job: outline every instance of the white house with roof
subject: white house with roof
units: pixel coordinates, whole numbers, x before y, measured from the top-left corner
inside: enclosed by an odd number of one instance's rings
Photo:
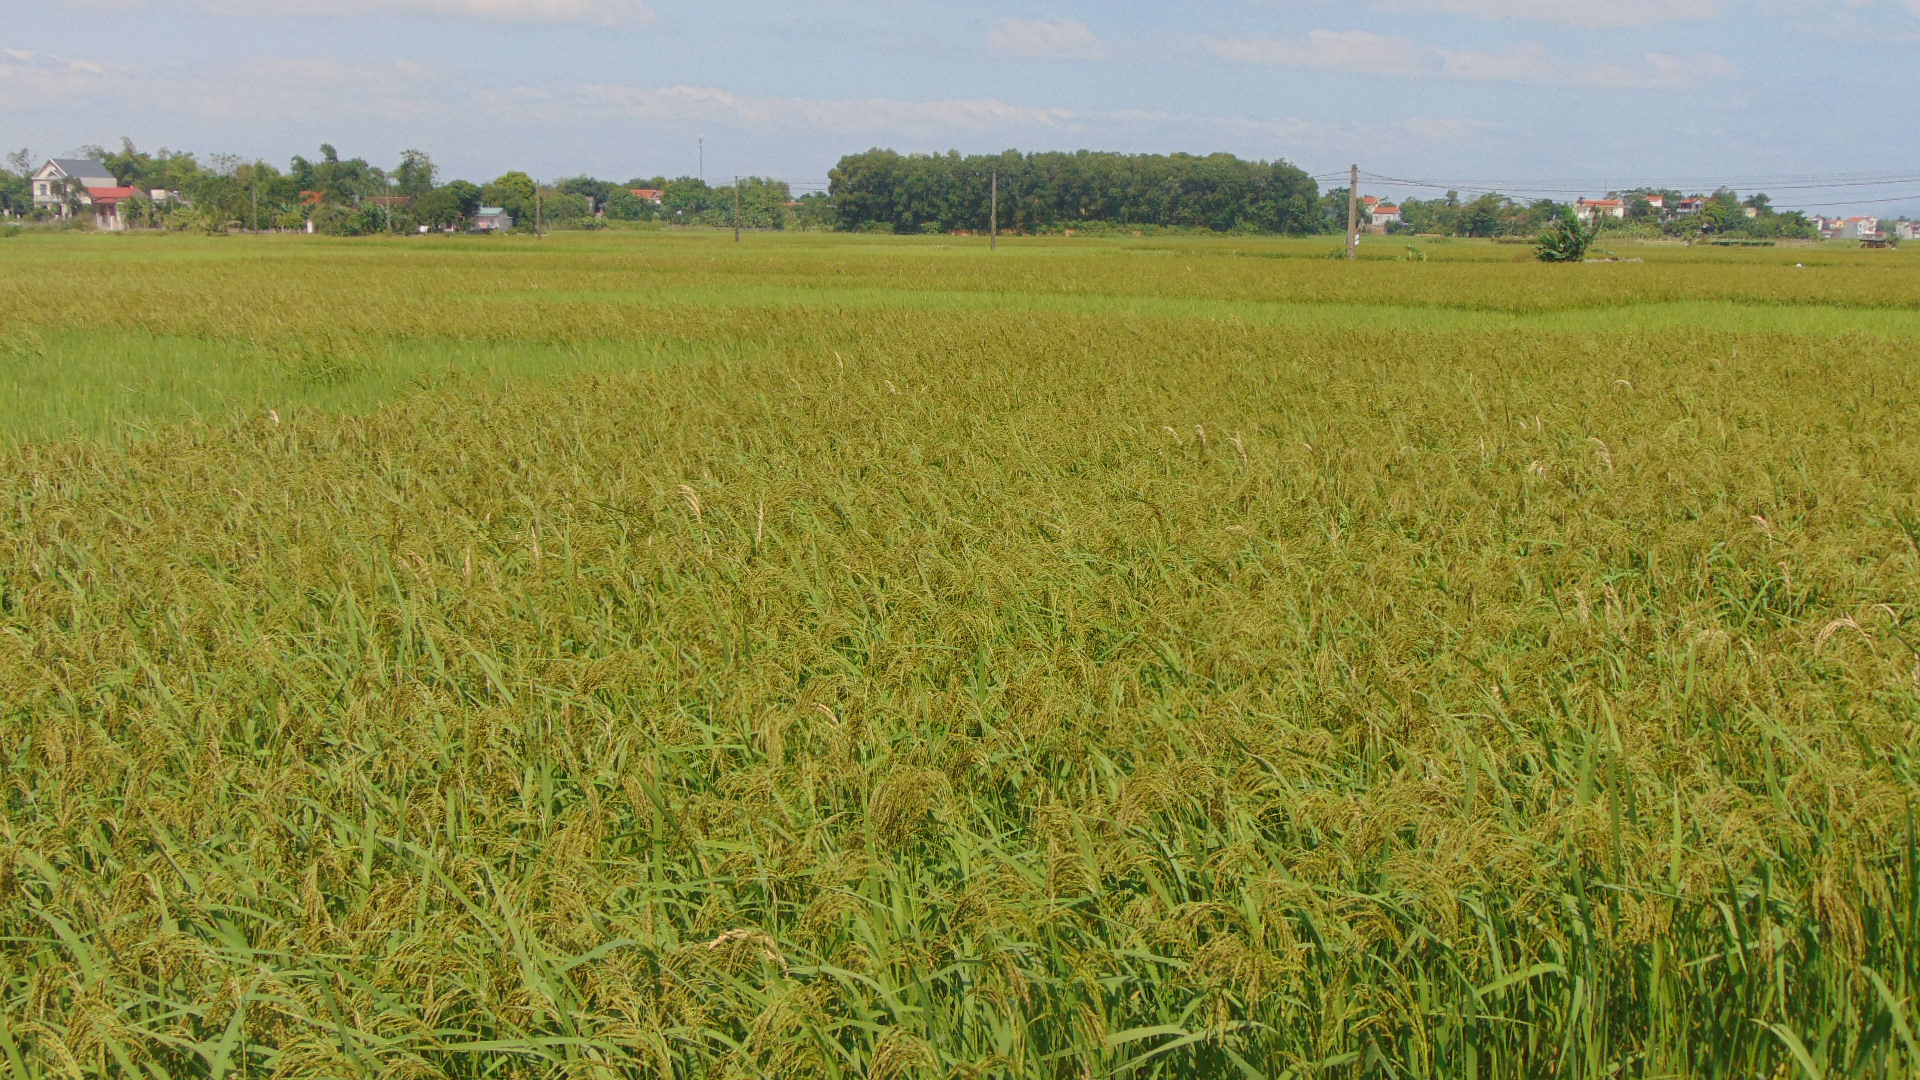
[[[1627,215],[1627,206],[1625,200],[1617,198],[1595,199],[1580,198],[1575,205],[1575,211],[1580,221],[1591,222],[1598,218],[1624,219]]]
[[[1903,220],[1895,223],[1894,228],[1894,236],[1898,239],[1904,241],[1920,240],[1920,222]]]
[[[141,193],[136,188],[120,186],[105,164],[93,159],[55,159],[50,160],[31,176],[33,207],[64,218],[73,216],[76,210],[90,210],[99,228],[116,231],[125,229],[128,224],[120,212],[121,204]]]
[[[93,205],[86,193],[89,188],[111,189],[118,187],[118,182],[104,163],[91,159],[67,159],[55,158],[48,161],[31,176],[33,206],[64,217],[68,215],[70,194],[79,205]]]
[[[473,227],[476,231],[493,232],[509,230],[513,228],[514,220],[503,207],[479,207],[473,221]]]
[[[1397,204],[1385,202],[1377,202],[1368,209],[1371,224],[1382,229],[1399,224],[1403,221],[1401,211]]]
[[[1865,239],[1877,236],[1879,232],[1879,218],[1872,216],[1856,216],[1845,219],[1835,235],[1841,239]]]

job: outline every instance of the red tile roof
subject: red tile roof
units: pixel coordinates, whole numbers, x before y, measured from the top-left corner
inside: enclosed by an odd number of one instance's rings
[[[91,187],[86,190],[90,197],[96,202],[115,203],[139,194],[139,190],[133,187]]]

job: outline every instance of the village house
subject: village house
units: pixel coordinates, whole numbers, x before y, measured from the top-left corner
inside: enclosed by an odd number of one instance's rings
[[[91,210],[99,227],[117,231],[126,227],[118,208],[120,203],[139,193],[137,189],[121,186],[103,162],[91,159],[56,159],[50,159],[32,175],[32,202],[35,209],[63,218],[71,217],[78,210]]]
[[[507,231],[513,228],[514,220],[502,207],[479,207],[473,221],[474,231],[485,232]]]
[[[640,200],[657,206],[661,204],[664,196],[664,191],[659,189],[643,188],[628,189],[632,195]]]
[[[1575,211],[1580,221],[1591,222],[1599,218],[1624,219],[1627,215],[1627,208],[1625,200],[1617,198],[1595,199],[1580,198],[1575,205]]]
[[[1377,202],[1369,208],[1370,220],[1375,227],[1383,231],[1392,226],[1400,224],[1403,220],[1400,209],[1396,204]]]
[[[1920,240],[1920,222],[1902,220],[1894,224],[1894,236],[1898,239],[1904,241]]]
[[[1837,238],[1863,240],[1879,236],[1879,218],[1871,216],[1856,216],[1845,219],[1835,234]]]

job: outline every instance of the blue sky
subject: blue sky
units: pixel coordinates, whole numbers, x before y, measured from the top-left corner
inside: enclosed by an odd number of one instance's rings
[[[1777,204],[1920,215],[1920,0],[1197,0],[1177,5],[1048,0],[814,0],[801,4],[657,0],[43,0],[11,10],[0,27],[0,144],[45,156],[130,135],[137,144],[285,159],[325,143],[387,165],[407,146],[429,151],[447,175],[483,180],[515,167],[545,178],[585,172],[607,178],[698,172],[701,136],[709,180],[746,172],[820,184],[840,154],[880,145],[906,150],[1096,149],[1211,152],[1290,160],[1319,175],[1357,162],[1373,174],[1553,194],[1652,181],[1774,189]],[[1375,182],[1368,191],[1417,193]],[[1846,176],[1852,187],[1812,187]]]

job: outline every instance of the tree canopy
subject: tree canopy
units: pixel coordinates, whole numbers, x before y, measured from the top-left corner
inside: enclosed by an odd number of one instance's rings
[[[844,157],[830,174],[832,198],[841,228],[903,233],[984,230],[989,226],[992,176],[999,176],[999,228],[1032,231],[1091,224],[1185,227],[1215,231],[1305,233],[1326,231],[1325,219],[1317,210],[1318,186],[1301,170],[1285,162],[1246,161],[1230,155],[1134,155],[1094,152],[1024,154],[1014,151],[988,156],[908,155],[879,149]]]

